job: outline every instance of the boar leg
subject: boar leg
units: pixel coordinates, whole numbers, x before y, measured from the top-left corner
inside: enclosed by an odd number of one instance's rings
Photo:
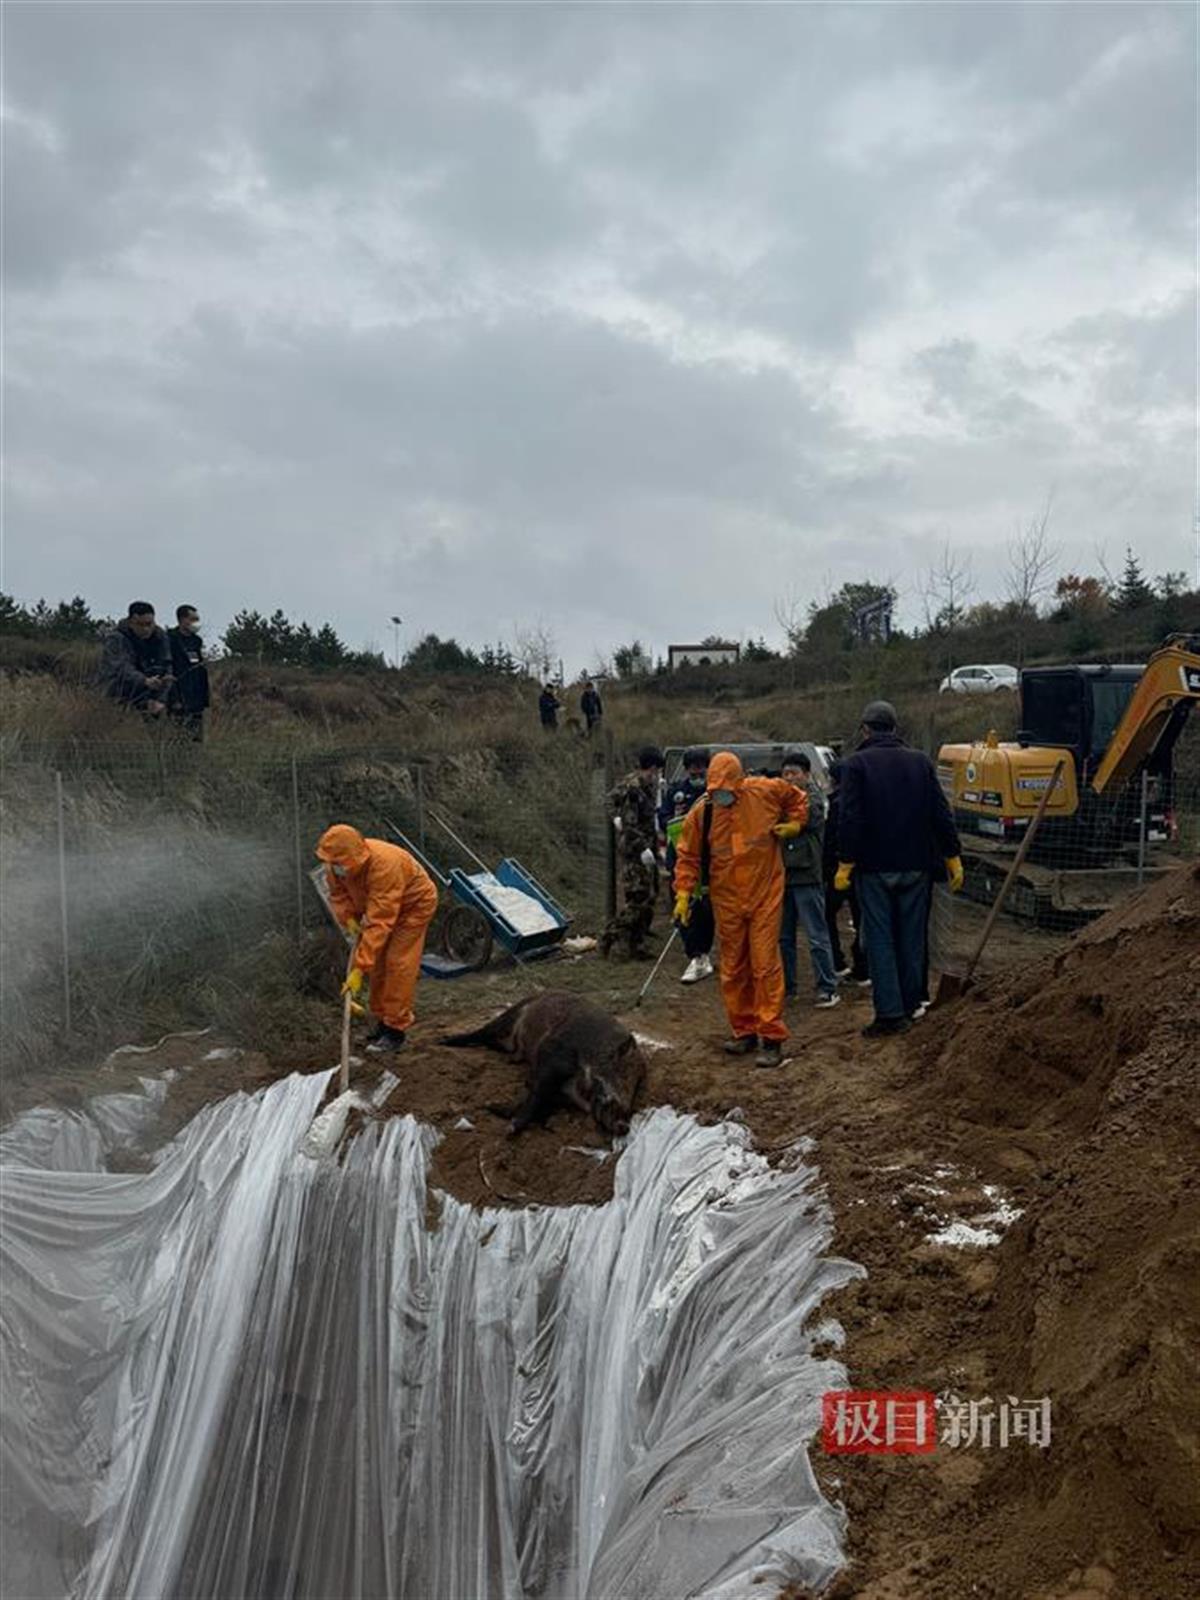
[[[530,1091],[525,1101],[514,1111],[511,1133],[518,1134],[535,1122],[544,1124],[562,1096],[577,1104],[576,1082],[579,1072],[578,1052],[575,1048],[552,1039],[547,1041],[538,1049],[530,1074]]]

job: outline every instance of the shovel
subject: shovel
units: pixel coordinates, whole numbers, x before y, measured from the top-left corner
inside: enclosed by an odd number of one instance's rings
[[[635,1009],[641,1005],[642,1001],[653,983],[662,965],[665,958],[679,934],[679,929],[675,926],[670,937],[664,946],[649,976],[641,989],[635,1002]]]
[[[338,1095],[317,1113],[306,1134],[301,1146],[302,1153],[312,1159],[320,1159],[333,1156],[342,1138],[351,1108],[367,1105],[358,1094],[349,1092],[350,1033],[352,1016],[356,1010],[361,1011],[348,991],[343,996]],[[354,967],[358,940],[353,940],[346,970],[347,979]]]
[[[349,1067],[351,1022],[356,1006],[351,994],[348,990],[343,996],[343,1002],[340,1049],[339,1093],[345,1094],[349,1087]],[[357,950],[357,939],[351,945],[346,972],[347,981],[355,965]]]
[[[1059,760],[1048,785],[1042,794],[1036,812],[1029,825],[998,893],[990,909],[983,928],[962,974],[941,972],[937,993],[932,1005],[939,1006],[965,993],[971,985],[973,975],[1014,882],[1029,852],[1065,765],[1065,757]]]

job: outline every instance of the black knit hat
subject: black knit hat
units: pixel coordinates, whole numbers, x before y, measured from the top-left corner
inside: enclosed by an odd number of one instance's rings
[[[665,760],[662,752],[658,747],[648,746],[642,748],[638,753],[637,759],[639,768],[643,770],[654,768],[662,769],[665,765]]]

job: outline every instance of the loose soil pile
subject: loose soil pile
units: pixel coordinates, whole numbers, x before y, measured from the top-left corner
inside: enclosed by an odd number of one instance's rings
[[[631,1004],[647,970],[585,957],[529,972],[500,967],[460,983],[422,986],[422,1015],[407,1050],[390,1064],[400,1080],[383,1114],[412,1113],[441,1129],[434,1181],[477,1205],[599,1203],[611,1195],[614,1159],[590,1119],[566,1110],[515,1140],[486,1105],[520,1098],[522,1067],[488,1052],[439,1046],[438,1035],[488,1018],[540,981],[586,992],[665,1047],[649,1050],[648,1104],[671,1104],[706,1121],[737,1115],[780,1161],[807,1135],[839,1228],[834,1247],[870,1273],[827,1304],[846,1329],[845,1357],[855,1389],[927,1389],[968,1399],[1052,1398],[1052,1446],[942,1449],[924,1457],[821,1457],[826,1491],[849,1509],[851,1564],[833,1592],[837,1600],[958,1600],[969,1595],[1001,1600],[1183,1600],[1200,1592],[1196,1445],[1200,1416],[1188,1364],[1197,1342],[1196,1074],[1200,1051],[1200,875],[1187,868],[1152,886],[1066,945],[1010,941],[1011,963],[901,1040],[862,1041],[870,997],[854,987],[834,1012],[793,1008],[791,1054],[779,1071],[761,1071],[720,1055],[724,1024],[714,983],[683,990],[672,956],[642,1011]],[[167,1114],[178,1125],[207,1099],[333,1059],[337,1009],[331,1002],[329,1034],[305,1062],[247,1055],[204,1060],[173,1083]],[[1006,1205],[1024,1213],[996,1248],[954,1248],[930,1239],[949,1218],[1003,1230]],[[364,1055],[354,1079],[370,1089],[382,1068]]]

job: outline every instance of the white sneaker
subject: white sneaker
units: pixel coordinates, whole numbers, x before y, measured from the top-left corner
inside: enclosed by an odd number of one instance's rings
[[[835,1007],[841,1003],[841,996],[836,992],[825,994],[821,994],[814,1003],[817,1009],[829,1009]]]
[[[847,965],[840,968],[836,969],[836,976],[840,979],[842,979],[850,976],[852,971],[851,967]]]
[[[691,959],[680,980],[684,984],[692,984],[698,982],[706,975],[703,965],[706,957],[698,956]]]
[[[914,1022],[918,1021],[924,1018],[927,1013],[928,1007],[928,1002],[921,1002],[910,1015],[910,1020]]]
[[[714,976],[715,969],[710,956],[706,954],[698,958],[701,964],[701,971],[700,976],[706,978]]]

